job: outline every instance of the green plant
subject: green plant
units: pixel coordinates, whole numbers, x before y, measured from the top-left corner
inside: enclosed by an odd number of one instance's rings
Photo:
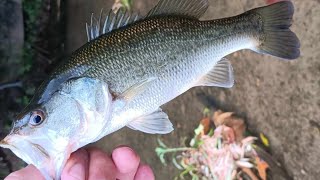
[[[19,72],[20,75],[24,74],[29,71],[30,71],[32,66],[34,57],[35,55],[35,50],[31,47],[33,47],[36,41],[37,32],[37,28],[36,27],[41,10],[43,4],[43,0],[23,0],[22,4],[24,16],[24,26],[25,38],[23,52],[23,67]]]
[[[187,147],[184,144],[182,147],[170,148],[159,139],[158,140],[159,147],[155,149],[157,155],[162,163],[166,165],[165,157],[168,153],[172,153],[172,162],[175,167],[181,171],[179,175],[175,177],[175,180],[188,178],[193,180],[206,179],[226,179],[230,180],[240,176],[244,173],[253,178],[254,180],[260,178],[266,180],[266,170],[269,166],[259,157],[254,149],[254,145],[253,142],[258,138],[252,137],[244,137],[245,127],[243,120],[230,112],[215,111],[212,120],[208,116],[213,113],[205,109],[204,113],[204,117],[200,122],[199,126],[194,131],[194,135]],[[210,121],[213,121],[214,127],[210,125]],[[254,172],[259,171],[256,176]]]

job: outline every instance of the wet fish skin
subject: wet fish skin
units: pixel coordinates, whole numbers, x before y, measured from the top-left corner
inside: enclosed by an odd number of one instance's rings
[[[241,49],[251,49],[255,50],[258,45],[264,43],[266,36],[263,27],[263,17],[250,11],[241,15],[229,18],[221,19],[210,21],[200,21],[194,18],[174,16],[163,16],[150,18],[135,23],[127,27],[116,30],[109,34],[104,35],[85,45],[78,50],[56,71],[55,75],[63,74],[64,72],[72,70],[84,76],[101,79],[109,84],[112,91],[116,93],[120,93],[147,76],[157,76],[165,72],[166,68],[171,69],[178,66],[187,66],[182,70],[188,70],[188,65],[193,67],[200,64],[213,65],[219,60],[226,55]],[[186,49],[191,49],[195,52],[203,53],[203,57],[208,54],[212,55],[209,64],[200,60],[187,58],[188,53]],[[90,69],[83,71],[77,69],[83,66],[88,66]],[[241,44],[233,45],[241,40]],[[220,50],[215,47],[222,47]],[[179,55],[179,59],[174,57]],[[178,74],[180,72],[174,71]]]

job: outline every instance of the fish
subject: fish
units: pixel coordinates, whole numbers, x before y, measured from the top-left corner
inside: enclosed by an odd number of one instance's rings
[[[167,134],[174,130],[167,114],[161,110],[161,106],[194,87],[203,86],[230,88],[234,85],[234,77],[232,65],[224,56],[240,50],[248,49],[258,53],[271,55],[283,60],[290,60],[297,59],[300,55],[300,45],[298,37],[290,29],[294,12],[294,7],[291,1],[284,1],[253,9],[232,17],[205,21],[199,20],[208,8],[208,0],[160,0],[156,6],[144,17],[128,11],[109,12],[106,16],[101,13],[99,18],[91,17],[91,22],[86,26],[88,42],[74,52],[59,65],[38,89],[30,103],[16,118],[10,132],[0,143],[1,147],[8,148],[16,155],[29,164],[35,165],[46,179],[60,179],[62,170],[71,153],[82,147],[122,128],[126,127],[146,133],[153,134]]]

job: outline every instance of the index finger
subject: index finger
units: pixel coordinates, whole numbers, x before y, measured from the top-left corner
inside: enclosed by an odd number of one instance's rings
[[[6,180],[43,180],[45,179],[42,175],[40,171],[34,166],[32,165],[28,165],[28,166],[20,170],[14,172],[8,175],[5,179]]]
[[[89,178],[87,179],[92,180],[98,180],[108,179],[112,180],[116,179],[117,170],[110,156],[104,152],[96,148],[90,148],[87,150],[89,153]]]
[[[61,178],[63,180],[74,180],[87,179],[88,175],[89,157],[89,156],[88,152],[84,149],[80,149],[73,153],[72,153],[65,166],[62,173]]]

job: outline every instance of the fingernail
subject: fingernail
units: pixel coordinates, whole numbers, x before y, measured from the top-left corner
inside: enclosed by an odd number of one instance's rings
[[[84,166],[79,163],[74,164],[70,169],[69,172],[69,177],[70,175],[73,179],[74,177],[74,180],[80,180],[85,179],[85,171]]]
[[[119,146],[113,151],[117,151],[120,150],[121,152],[124,151],[128,150],[130,153],[136,156],[138,156],[134,150],[130,147],[123,145]]]
[[[8,176],[3,180],[22,180],[22,177],[16,176],[14,175],[10,175]]]

